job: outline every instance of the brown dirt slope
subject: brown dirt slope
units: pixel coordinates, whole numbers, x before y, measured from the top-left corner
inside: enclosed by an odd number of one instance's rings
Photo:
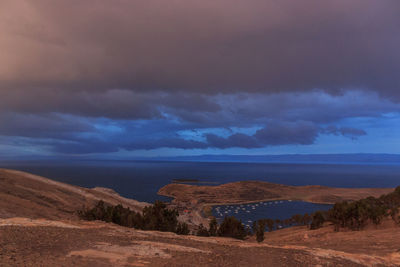
[[[68,222],[25,219],[19,218],[0,219],[0,266],[7,266],[278,266],[396,266],[396,254],[391,253],[377,256],[319,248],[292,245],[288,246],[277,245],[266,241],[260,244],[253,241],[241,241],[228,238],[210,238],[191,236],[179,236],[175,234],[149,231],[140,231],[101,222]]]
[[[0,169],[0,218],[19,217],[60,219],[59,218],[77,219],[75,213],[78,209],[82,209],[83,206],[91,206],[96,202],[101,199],[107,203],[115,205],[120,203],[125,206],[138,211],[148,204],[119,196],[117,193],[110,189],[100,188],[89,189],[54,181],[46,178],[23,172],[12,170]]]
[[[356,200],[370,196],[380,197],[378,196],[392,192],[394,188],[336,188],[321,186],[290,186],[258,181],[243,181],[214,186],[204,186],[181,184],[170,184],[165,186],[159,190],[158,194],[175,198],[176,202],[184,202],[189,203],[197,200],[193,204],[202,203],[207,204],[232,203],[240,203],[280,199],[302,200],[310,202],[330,204],[344,200]]]

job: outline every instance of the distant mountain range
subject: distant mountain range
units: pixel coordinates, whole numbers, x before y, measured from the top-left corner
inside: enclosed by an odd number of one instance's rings
[[[166,157],[159,157],[151,158],[152,160],[171,161],[207,162],[233,162],[276,163],[333,163],[350,164],[354,163],[365,164],[400,164],[400,154],[291,154],[289,155],[210,155],[188,156]]]
[[[169,161],[192,162],[231,162],[254,163],[288,163],[311,164],[377,164],[400,165],[400,154],[385,154],[361,153],[359,154],[297,154],[275,155],[207,155],[185,156],[152,157],[111,158],[96,158],[88,156],[80,157],[51,157],[49,156],[33,157],[28,156],[24,157],[14,157],[0,158],[0,161],[36,161],[59,162],[82,161]]]

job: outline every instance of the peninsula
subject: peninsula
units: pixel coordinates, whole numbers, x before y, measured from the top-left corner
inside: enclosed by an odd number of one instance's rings
[[[259,181],[242,181],[213,186],[193,185],[172,183],[161,188],[158,192],[159,195],[175,198],[172,202],[179,210],[190,210],[190,213],[186,214],[187,220],[195,224],[204,223],[204,218],[209,216],[212,205],[237,204],[274,200],[296,200],[324,204],[332,204],[342,201],[355,201],[369,196],[378,197],[383,194],[393,191],[393,188],[336,188],[316,185],[300,186],[292,186]]]

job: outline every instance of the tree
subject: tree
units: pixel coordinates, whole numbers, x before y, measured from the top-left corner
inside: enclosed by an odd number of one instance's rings
[[[266,222],[265,220],[258,220],[256,224],[256,238],[257,242],[262,242],[264,239],[264,234],[265,230]]]
[[[293,222],[298,225],[301,225],[302,223],[303,216],[299,214],[295,214],[297,215],[293,215],[292,218],[292,222]]]
[[[310,229],[313,230],[317,229],[321,227],[325,221],[325,219],[321,211],[316,211],[318,212],[315,212],[312,218],[312,223],[311,221]]]
[[[217,221],[215,217],[212,217],[212,218],[209,223],[209,235],[211,236],[215,236],[217,235],[218,225]]]
[[[302,219],[302,224],[305,225],[309,225],[312,219],[311,216],[307,213],[305,213]]]
[[[349,206],[347,201],[342,201],[344,202],[335,203],[333,207],[329,210],[328,215],[329,220],[334,224],[334,230],[339,232],[340,228],[340,227],[344,227],[347,225],[348,215]]]
[[[252,231],[252,233],[255,234],[257,230],[258,225],[257,222],[258,221],[254,221],[252,225],[252,229],[251,227]]]
[[[145,207],[141,213],[136,213],[135,211],[131,211],[129,208],[125,208],[121,205],[111,206],[106,206],[103,201],[99,201],[92,209],[81,210],[77,213],[82,219],[91,220],[101,220],[114,223],[122,226],[131,227],[144,230],[154,230],[176,232],[180,234],[189,234],[188,224],[184,223],[178,224],[177,218],[179,214],[176,209],[167,209],[165,204],[159,201],[155,201],[154,205]]]
[[[274,220],[270,219],[266,219],[265,222],[266,220],[266,224],[270,232],[273,231],[274,227]]]
[[[196,235],[198,236],[202,236],[206,237],[210,236],[210,234],[208,230],[202,225],[204,224],[200,224],[199,228]]]
[[[218,236],[227,237],[231,237],[239,239],[244,239],[246,235],[246,232],[243,225],[240,220],[239,222],[235,217],[231,216],[232,217],[225,217],[219,228],[217,232]]]
[[[189,228],[187,224],[183,222],[184,223],[178,223],[177,227],[176,232],[178,235],[188,235],[190,233]]]
[[[176,231],[177,223],[178,223],[177,218],[179,214],[175,208],[171,210],[167,209],[165,203],[160,201],[156,201],[153,206],[148,206],[143,209],[143,217],[145,230],[154,230],[174,232]]]

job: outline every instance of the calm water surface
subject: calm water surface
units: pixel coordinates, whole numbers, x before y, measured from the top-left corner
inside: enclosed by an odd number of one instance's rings
[[[326,210],[331,209],[332,205],[310,203],[301,201],[292,201],[285,200],[281,201],[269,201],[245,204],[237,205],[226,205],[213,207],[212,213],[217,219],[217,221],[221,222],[225,216],[234,216],[241,221],[245,226],[250,228],[253,222],[258,220],[267,218],[285,220],[296,214],[303,214],[307,213],[310,214],[318,210]]]
[[[322,185],[336,187],[394,187],[400,185],[400,165],[346,165],[324,164],[296,164],[242,163],[214,163],[192,162],[155,162],[135,161],[129,162],[87,161],[85,162],[59,163],[27,162],[0,162],[0,167],[17,169],[30,172],[62,182],[90,188],[98,186],[111,188],[123,196],[136,199],[141,201],[152,202],[157,199],[164,200],[169,199],[157,195],[158,189],[176,179],[196,179],[214,184],[220,184],[230,182],[248,180],[258,180],[290,185]],[[254,220],[260,212],[264,217],[279,218],[285,219],[296,213],[310,212],[321,207],[308,203],[287,202],[274,206],[268,206],[249,215],[245,214],[247,220]],[[241,215],[236,214],[239,219]]]

